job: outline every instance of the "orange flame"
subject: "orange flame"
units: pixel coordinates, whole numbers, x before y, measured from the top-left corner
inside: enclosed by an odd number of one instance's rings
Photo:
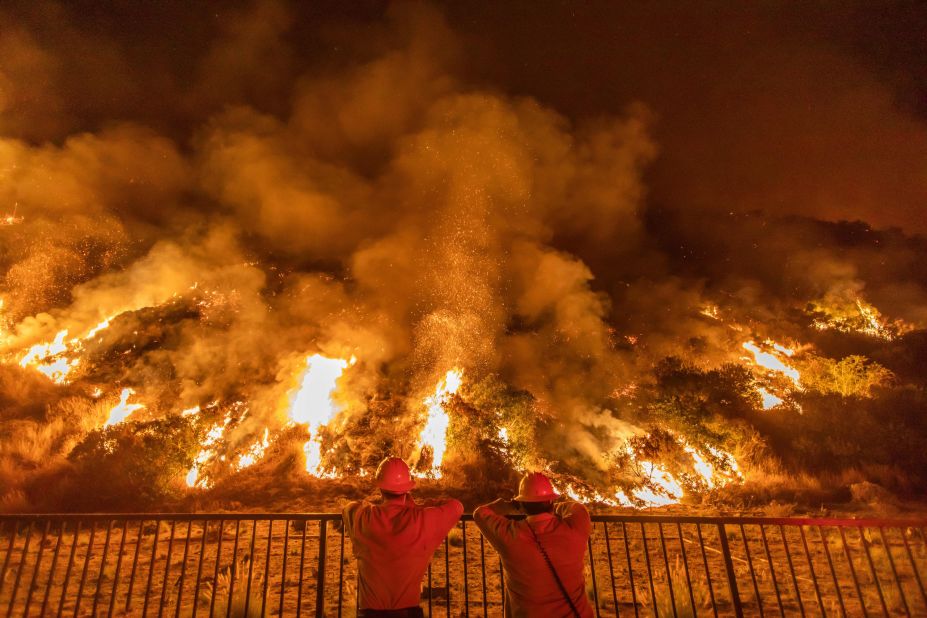
[[[436,479],[441,477],[440,468],[446,448],[447,431],[450,419],[444,407],[448,400],[458,391],[462,384],[463,372],[458,368],[452,368],[438,384],[433,395],[425,398],[424,403],[428,411],[427,419],[419,438],[419,448],[430,447],[432,452],[432,468],[430,472]]]
[[[289,410],[289,415],[293,422],[306,425],[310,438],[304,445],[304,451],[306,455],[306,469],[311,474],[319,477],[321,462],[321,445],[318,431],[332,420],[340,409],[332,397],[337,385],[338,380],[348,366],[353,365],[357,359],[353,358],[349,361],[324,357],[318,353],[306,358],[306,368],[302,375],[299,388],[294,393]]]
[[[108,427],[122,422],[136,410],[144,408],[144,404],[137,403],[133,404],[128,403],[128,399],[136,393],[132,388],[124,388],[121,393],[119,403],[110,409],[108,418],[103,427]]]
[[[744,342],[742,347],[752,353],[756,364],[770,371],[784,374],[792,381],[796,388],[801,388],[799,371],[784,362],[775,354],[764,351],[752,341]],[[774,350],[787,357],[792,355],[795,351],[776,344],[771,344]]]

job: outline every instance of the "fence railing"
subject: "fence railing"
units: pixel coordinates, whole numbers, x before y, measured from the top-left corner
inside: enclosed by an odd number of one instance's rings
[[[156,616],[228,618],[247,616],[354,616],[356,609],[356,573],[349,540],[346,544],[339,514],[120,514],[0,515],[0,615],[30,618],[38,616]],[[587,589],[598,616],[735,616],[748,615],[927,616],[924,580],[927,573],[927,520],[749,518],[594,515],[587,559]],[[428,616],[501,616],[504,610],[504,576],[499,558],[466,514],[435,554],[424,583],[422,601]]]

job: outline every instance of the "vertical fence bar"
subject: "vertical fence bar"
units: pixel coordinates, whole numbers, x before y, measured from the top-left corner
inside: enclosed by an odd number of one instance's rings
[[[829,550],[828,543],[820,525],[816,526],[821,543],[823,547],[829,569],[836,592],[842,615],[846,616],[847,614],[840,585],[837,577],[832,558]]]
[[[865,539],[864,532],[862,527],[857,527],[859,533],[861,545],[862,545],[872,577],[876,587],[884,615],[888,616],[889,612],[883,593],[881,583],[878,578],[878,574],[872,559],[867,540]]]
[[[463,568],[464,580],[463,578],[464,593],[464,610],[465,618],[469,618],[469,597],[468,574],[468,563],[467,538],[466,521],[462,520],[460,522],[462,533]]]
[[[241,519],[235,519],[235,534],[233,544],[233,553],[230,565],[229,583],[228,600],[226,612],[226,618],[231,618],[231,611],[233,604],[233,597],[235,582],[239,574],[237,559],[238,559],[238,549],[240,534],[240,529]]]
[[[126,600],[126,613],[130,610],[131,601],[137,567],[138,560],[141,548],[142,539],[144,530],[144,520],[140,520],[135,547],[127,595]]]
[[[826,614],[815,571],[811,554],[810,554],[804,530],[804,526],[798,526],[803,548],[809,567],[812,582],[816,597],[822,616]]]
[[[770,572],[770,575],[775,593],[778,607],[781,618],[785,618],[784,609],[773,563],[768,541],[766,534],[764,525],[760,523],[759,527],[766,557]]]
[[[500,589],[502,592],[502,609],[504,615],[506,607],[507,596],[505,592],[505,580],[504,571],[500,555],[498,559],[498,568],[500,579]]]
[[[883,547],[888,559],[892,576],[895,583],[898,588],[901,600],[906,614],[911,614],[910,609],[905,594],[904,590],[897,572],[894,560],[891,553],[891,549],[884,533],[883,526],[878,527]]]
[[[268,586],[269,584],[270,563],[272,544],[273,519],[268,519],[267,546],[265,559],[264,578],[262,589],[262,594],[261,617],[265,616]]]
[[[76,550],[82,526],[82,522],[78,520],[75,527],[74,534],[74,539],[71,546],[68,562],[66,567],[58,609],[57,616],[62,615],[67,593],[67,589],[70,577],[70,573],[73,566]]]
[[[793,563],[785,531],[783,526],[779,524],[779,529],[783,544],[796,596],[797,601],[802,618],[805,616],[805,611]]]
[[[108,605],[107,618],[112,618],[113,613],[118,590],[119,576],[121,568],[127,533],[129,520],[124,518],[122,529],[116,564],[113,579],[113,583],[110,600]]]
[[[50,593],[59,555],[62,539],[65,533],[65,521],[61,519],[52,560],[49,572],[49,579],[44,591],[42,604],[39,615],[44,616],[46,611]]]
[[[450,618],[451,610],[451,588],[449,564],[449,544],[448,539],[446,536],[444,541],[445,559],[445,568],[446,606],[446,615]]]
[[[724,524],[718,523],[717,527],[728,580],[729,589],[732,599],[735,615],[738,618],[742,618],[743,612],[740,599],[729,546]]]
[[[748,568],[751,578],[756,600],[759,610],[760,618],[763,618],[764,614],[762,599],[759,590],[750,550],[747,535],[746,535],[744,526],[741,522],[739,526],[742,540],[744,544],[745,552],[747,560]]]
[[[626,522],[621,521],[626,556],[629,572],[629,580],[631,591],[632,602],[634,609],[635,617],[639,618],[639,612],[636,594],[636,589],[634,581],[634,577],[630,551],[630,542],[628,536]]]
[[[157,519],[155,522],[156,529],[152,547],[152,551],[151,558],[149,562],[149,570],[146,584],[145,595],[143,606],[143,618],[147,615],[147,611],[149,602],[149,598],[154,574],[154,568],[156,564],[157,549],[159,541],[161,520]]]
[[[10,538],[5,555],[2,567],[0,567],[0,591],[2,591],[3,585],[6,580],[6,574],[15,543],[18,530],[19,522],[15,521],[11,521],[10,530]]]
[[[92,555],[95,537],[96,527],[96,521],[92,522],[91,532],[86,553],[85,556],[75,606],[74,616],[77,618],[81,602],[89,566]]]
[[[300,556],[297,601],[296,615],[301,616],[304,565],[307,530],[307,521],[303,519],[302,540]]]
[[[344,564],[345,530],[342,522],[340,538],[339,563],[339,574],[338,578],[339,582],[338,593],[338,601],[337,612],[338,618],[341,618],[343,607],[343,591],[344,569]]]
[[[181,610],[185,577],[186,573],[186,568],[189,552],[189,548],[193,525],[193,521],[191,518],[187,523],[187,532],[185,537],[181,571],[178,587],[178,591],[175,614],[175,618],[179,618]],[[194,596],[194,606],[196,601]]]
[[[484,538],[481,532],[479,537],[480,541],[481,568],[482,588],[482,594],[483,614],[484,618],[487,618],[488,607],[487,592],[486,569],[485,553]],[[504,596],[504,589],[502,593]]]
[[[904,547],[916,581],[918,585],[925,608],[927,612],[927,592],[925,592],[925,588],[915,560],[910,548],[904,529],[899,531],[901,535]]]
[[[171,558],[176,529],[176,519],[171,519],[169,542],[165,560],[164,572],[158,610],[157,618],[162,618],[163,612],[166,602],[166,598],[169,581],[169,572],[171,564]]]
[[[101,562],[97,579],[96,588],[93,600],[91,615],[96,618],[97,614],[97,610],[103,577],[104,576],[105,566],[108,555],[114,520],[109,520],[108,523],[104,544],[103,552],[101,558]]]
[[[257,532],[257,519],[253,520],[252,528],[248,561],[248,570],[246,586],[244,610],[244,616],[248,616],[250,606],[253,570],[255,559],[255,548]]]
[[[32,599],[36,585],[36,580],[40,569],[40,565],[44,550],[45,543],[51,524],[51,519],[46,521],[39,544],[35,565],[32,574],[27,592],[27,596],[23,614],[24,618],[28,618]]]
[[[689,568],[687,554],[685,547],[684,533],[680,523],[678,521],[676,524],[685,577],[686,581],[691,610],[694,616],[697,612],[696,603],[695,603],[691,578]]]
[[[429,563],[427,575],[428,577],[428,602],[429,618],[433,615],[432,598],[433,583],[432,578],[432,568],[431,563]]]
[[[603,521],[604,534],[606,543],[606,548],[608,560],[609,574],[609,579],[611,586],[613,602],[615,608],[616,616],[619,616],[619,607],[616,587],[615,582],[613,561],[610,542],[610,539],[607,521]]]
[[[695,523],[702,558],[713,612],[715,618],[718,618],[718,614],[717,605],[714,593],[710,570],[705,549],[705,546],[700,523]]]
[[[13,586],[10,600],[7,612],[7,617],[9,618],[12,614],[19,586],[22,578],[22,574],[25,568],[28,557],[28,551],[34,526],[34,522],[30,521],[28,525],[23,548],[19,565],[16,570],[16,575]]]
[[[206,539],[209,524],[209,520],[202,521],[201,535],[201,539],[196,577],[194,586],[193,599],[191,618],[195,618],[197,614],[199,602],[199,597],[200,583],[202,576],[202,569],[205,557]],[[221,548],[221,536],[219,542]],[[213,618],[211,614],[209,618]]]
[[[675,594],[671,570],[669,565],[664,533],[662,523],[658,523],[659,537],[665,568],[673,613],[674,618],[678,618],[678,613],[676,603]]]
[[[864,618],[868,618],[868,611],[866,606],[865,599],[862,593],[855,567],[848,546],[844,529],[843,527],[838,527],[844,554],[848,562],[853,580],[856,592],[863,612]]]
[[[291,520],[287,519],[285,525],[283,555],[279,601],[278,616],[282,617],[284,609],[284,600],[286,581],[286,576],[288,553],[289,531]]]
[[[645,526],[643,522],[640,522],[640,528],[642,536],[643,550],[648,578],[650,587],[652,608],[655,618],[659,618],[656,601],[657,599],[651,566]]]
[[[218,577],[220,566],[221,554],[224,535],[224,519],[220,519],[218,527],[218,541],[212,586],[212,594],[210,595],[209,614],[209,618],[215,618],[214,610],[216,597],[218,596]],[[204,527],[204,536],[207,530]]]
[[[324,596],[327,542],[327,520],[323,519],[319,521],[320,528],[319,533],[319,551],[316,598],[316,616],[324,616],[324,605],[325,600]]]
[[[590,569],[593,591],[593,598],[595,605],[595,611],[597,618],[600,616],[599,598],[597,586],[597,581],[595,569],[594,558],[591,541],[591,534],[587,541]]]

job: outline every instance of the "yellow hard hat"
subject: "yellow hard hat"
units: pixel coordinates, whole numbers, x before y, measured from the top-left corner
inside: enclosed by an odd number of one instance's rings
[[[542,473],[538,472],[532,472],[524,475],[519,484],[519,493],[515,500],[521,502],[547,502],[556,500],[559,496],[555,491],[548,477]]]
[[[376,474],[376,486],[383,490],[398,493],[404,493],[409,491],[415,487],[415,483],[411,477],[409,468],[405,461],[397,457],[386,457],[379,465]]]

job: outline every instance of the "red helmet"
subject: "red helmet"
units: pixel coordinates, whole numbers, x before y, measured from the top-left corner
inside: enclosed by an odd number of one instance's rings
[[[415,483],[411,477],[409,468],[405,461],[397,457],[388,457],[379,464],[376,474],[376,486],[383,490],[396,493],[404,493],[409,491],[415,487]]]
[[[519,493],[515,500],[521,502],[544,502],[553,501],[559,498],[547,476],[539,472],[533,472],[524,475],[519,484]]]

